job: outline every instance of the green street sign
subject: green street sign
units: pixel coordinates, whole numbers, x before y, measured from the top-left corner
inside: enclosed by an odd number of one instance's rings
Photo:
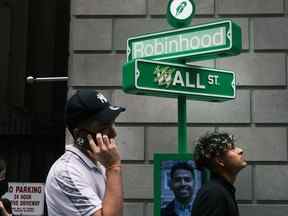
[[[183,95],[190,99],[213,101],[222,101],[236,98],[235,97],[236,88],[235,85],[235,76],[233,72],[224,70],[206,68],[197,66],[193,66],[181,64],[164,62],[155,61],[143,59],[136,59],[136,60],[126,63],[123,67],[122,85],[125,92],[142,95],[147,95],[167,97],[178,97],[179,95]]]
[[[195,26],[162,32],[147,34],[129,38],[127,41],[127,62],[137,58],[141,58],[157,60],[180,59],[201,60],[205,59],[235,55],[240,54],[242,46],[241,32],[241,28],[230,20],[224,20],[222,21]]]

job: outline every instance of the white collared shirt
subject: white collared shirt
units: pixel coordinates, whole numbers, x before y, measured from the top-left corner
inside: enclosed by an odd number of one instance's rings
[[[51,168],[47,177],[45,189],[46,200],[49,216],[90,216],[98,210],[102,208],[102,201],[105,193],[106,185],[105,168],[100,164],[95,164],[79,150],[73,146],[68,146],[65,153],[55,162]]]

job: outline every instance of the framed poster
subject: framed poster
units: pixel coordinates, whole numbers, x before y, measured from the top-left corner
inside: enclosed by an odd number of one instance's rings
[[[172,211],[191,211],[193,204],[195,198],[198,191],[204,183],[208,180],[209,176],[208,171],[204,170],[199,170],[196,166],[192,156],[192,154],[155,154],[154,157],[154,216],[163,216],[170,215]]]

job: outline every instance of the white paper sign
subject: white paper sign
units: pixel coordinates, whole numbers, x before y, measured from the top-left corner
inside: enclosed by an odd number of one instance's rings
[[[33,216],[39,216],[44,215],[44,183],[17,183],[11,182],[9,183],[8,192],[3,197],[7,198],[11,201],[13,213],[14,215]]]

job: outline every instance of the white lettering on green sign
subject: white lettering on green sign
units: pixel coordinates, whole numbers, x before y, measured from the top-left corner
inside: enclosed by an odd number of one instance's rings
[[[187,72],[181,73],[181,71],[171,67],[167,66],[162,66],[162,68],[160,65],[156,66],[154,71],[153,73],[155,77],[154,82],[155,82],[160,86],[164,86],[167,88],[173,86],[177,87],[178,86],[184,87],[187,88],[206,89],[206,86],[202,84],[204,82],[201,82],[200,77],[200,73],[196,73],[192,76],[194,76],[194,81],[190,74],[192,73]],[[216,75],[208,74],[207,81],[208,85],[219,85],[218,81],[219,75]]]
[[[211,85],[219,85],[218,80],[219,76],[217,75],[208,75],[208,84]]]
[[[215,47],[222,46],[226,44],[226,31],[225,27],[220,27],[212,29],[207,29],[202,31],[196,32],[191,32],[182,34],[167,36],[168,37],[150,39],[136,42],[133,43],[132,46],[133,51],[132,56],[133,59],[146,57],[158,55],[168,54],[177,52],[198,50],[198,49]]]
[[[196,78],[193,83],[193,80],[190,81],[190,79],[189,72],[186,72],[184,78],[179,70],[177,70],[174,77],[172,85],[175,86],[180,85],[182,87],[191,88],[204,89],[206,88],[205,85],[202,85],[200,79],[200,74],[198,73],[196,73]]]

